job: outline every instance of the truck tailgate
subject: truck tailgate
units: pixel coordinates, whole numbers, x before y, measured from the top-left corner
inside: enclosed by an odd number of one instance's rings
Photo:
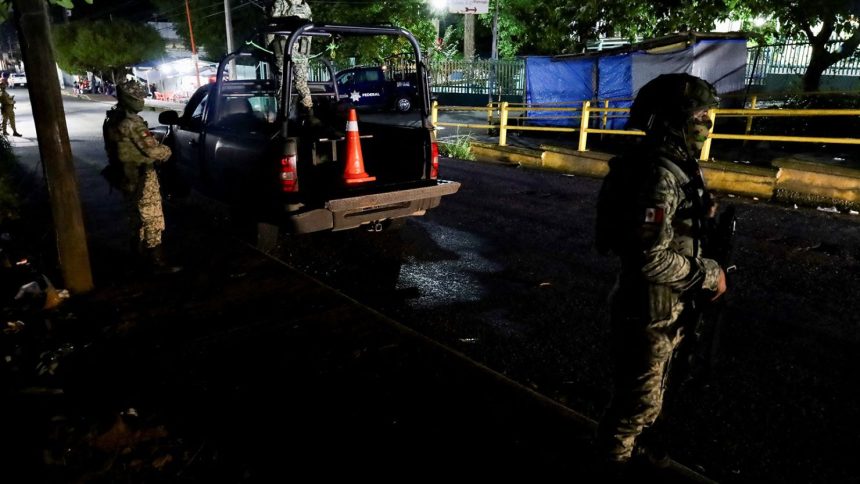
[[[326,202],[323,208],[295,214],[289,217],[293,233],[304,233],[322,230],[342,230],[354,228],[366,223],[379,220],[422,214],[424,211],[438,206],[442,196],[456,193],[460,186],[459,182],[439,180],[438,185],[336,199]]]

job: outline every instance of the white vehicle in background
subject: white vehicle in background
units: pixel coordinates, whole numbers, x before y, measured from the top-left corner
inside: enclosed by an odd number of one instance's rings
[[[27,82],[26,73],[11,73],[8,79],[8,82],[11,87],[26,86]]]

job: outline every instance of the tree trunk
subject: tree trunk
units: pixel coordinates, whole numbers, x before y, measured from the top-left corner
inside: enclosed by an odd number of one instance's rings
[[[804,74],[802,82],[804,92],[814,92],[819,90],[821,78],[826,69],[835,62],[830,59],[832,57],[825,47],[825,45],[812,44],[812,52],[809,64]]]
[[[475,15],[469,14],[464,14],[464,59],[468,61],[473,59],[475,55]]]
[[[41,158],[44,166],[57,241],[59,263],[66,287],[71,293],[81,294],[92,290],[93,282],[76,175],[70,146],[52,45],[46,0],[13,0],[15,22],[28,77],[28,88]]]

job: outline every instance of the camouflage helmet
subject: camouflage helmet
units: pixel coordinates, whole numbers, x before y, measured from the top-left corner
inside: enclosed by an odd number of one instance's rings
[[[630,117],[627,125],[628,129],[640,129],[646,131],[654,130],[662,126],[669,126],[678,127],[683,126],[694,112],[703,108],[716,107],[719,103],[719,98],[713,85],[698,77],[683,73],[661,75],[645,84],[639,91],[630,110]]]
[[[133,80],[127,80],[117,85],[117,96],[119,103],[125,107],[142,109],[144,100],[148,94],[145,87],[140,83]]]

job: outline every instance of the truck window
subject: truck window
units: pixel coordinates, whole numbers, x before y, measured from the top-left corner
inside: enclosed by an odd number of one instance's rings
[[[234,126],[242,124],[254,129],[275,123],[278,111],[277,84],[273,59],[264,53],[253,54],[234,57],[228,63],[229,74],[226,80],[222,82],[218,104],[215,108],[217,112],[217,124],[222,125]]]
[[[379,71],[375,70],[367,70],[359,72],[359,77],[358,82],[375,82],[380,81]]]

